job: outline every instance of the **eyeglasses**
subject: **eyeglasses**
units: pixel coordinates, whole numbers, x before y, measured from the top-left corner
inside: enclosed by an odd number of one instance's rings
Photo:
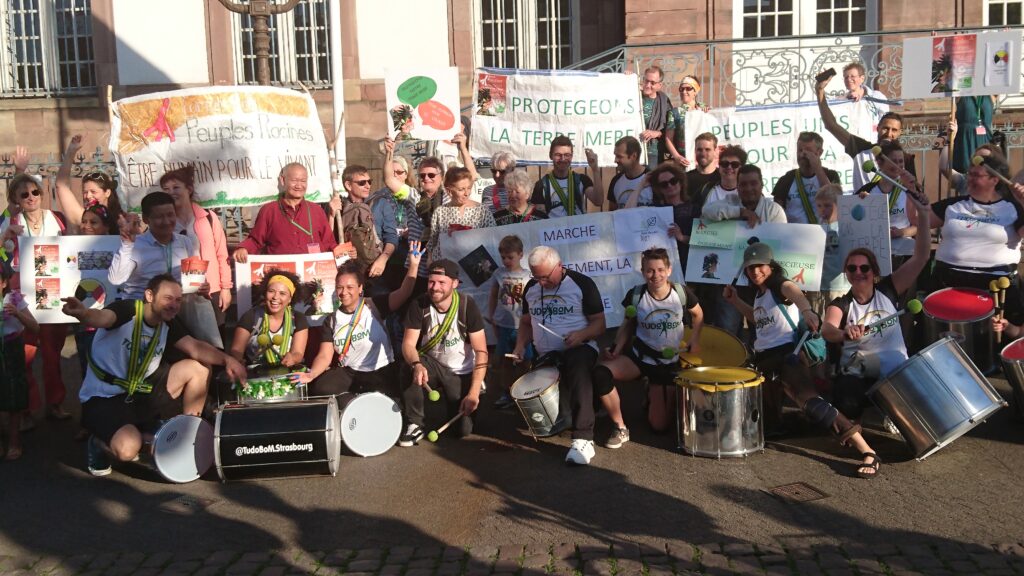
[[[679,179],[676,177],[672,177],[667,180],[659,181],[658,184],[662,189],[666,189],[672,186],[675,186],[679,184]]]
[[[872,269],[870,265],[866,264],[856,265],[851,264],[846,266],[846,271],[849,273],[855,273],[859,270],[862,274],[866,274]]]
[[[735,170],[739,169],[742,165],[742,163],[738,161],[725,161],[719,163],[720,168],[727,168]]]
[[[372,184],[372,179],[364,179],[362,180],[351,180],[352,183],[359,186],[367,186]]]
[[[532,279],[539,281],[545,280],[549,280],[552,275],[561,267],[556,266],[548,273],[541,276],[535,275],[531,275]]]
[[[109,177],[106,173],[97,171],[85,175],[82,179],[88,181],[92,180],[96,180],[105,182],[109,182]]]
[[[30,196],[40,196],[42,192],[38,189],[34,189],[30,191],[25,191],[21,192],[20,197],[22,200],[26,199]]]
[[[564,153],[560,154],[555,154],[553,155],[553,159],[558,160],[570,159],[573,157],[573,153]]]
[[[440,173],[419,173],[418,175],[420,179],[433,179],[438,177]]]
[[[683,92],[690,92],[695,91],[695,87],[688,85],[684,85],[680,86],[679,90]]]
[[[643,79],[643,84],[649,84],[654,85],[659,84],[663,81],[661,80],[657,80]]]

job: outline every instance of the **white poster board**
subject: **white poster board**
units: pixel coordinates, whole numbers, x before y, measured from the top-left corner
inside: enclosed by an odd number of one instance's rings
[[[305,314],[311,325],[320,325],[324,317],[335,310],[335,281],[338,265],[331,253],[312,254],[280,255],[250,255],[246,263],[235,263],[236,302],[239,317],[256,304],[252,298],[253,287],[262,283],[263,279],[272,275],[274,270],[282,270],[295,274],[303,285],[301,291],[307,297],[300,302],[293,301],[294,309]]]
[[[301,163],[308,169],[307,200],[326,203],[332,193],[326,142],[315,104],[309,94],[281,88],[256,86],[215,86],[148,94],[119,100],[110,104],[113,117],[109,146],[119,172],[121,201],[130,209],[138,210],[143,196],[159,189],[159,179],[165,172],[191,164],[195,167],[195,200],[205,208],[261,205],[278,197],[278,175],[282,167],[291,162]]]
[[[1013,30],[943,36],[930,36],[905,39],[903,46],[902,98],[907,99],[946,98],[952,96],[976,96],[1019,93],[1021,89],[1021,30]]]
[[[844,195],[839,200],[839,228],[840,250],[843,261],[851,249],[862,247],[871,249],[877,257],[881,275],[886,276],[891,274],[891,252],[888,195],[873,193],[862,199],[857,195]]]
[[[715,222],[699,219],[694,221],[686,272],[687,281],[691,283],[730,284],[742,267],[743,253],[750,244],[757,242],[768,244],[772,248],[774,259],[787,271],[787,277],[805,291],[818,291],[820,286],[826,237],[822,226],[811,224],[766,223],[750,229],[745,221],[732,220]],[[745,275],[739,274],[738,285],[748,284]]]
[[[502,149],[514,153],[521,165],[550,165],[549,144],[556,135],[567,135],[574,143],[573,165],[586,166],[585,148],[591,148],[597,153],[599,166],[614,166],[614,143],[624,136],[638,137],[643,130],[641,100],[635,75],[578,71],[493,69],[478,69],[474,87],[475,96],[472,123],[471,155],[475,158],[489,158]]]
[[[78,323],[77,319],[63,314],[61,298],[76,297],[89,308],[102,308],[120,298],[120,289],[109,282],[108,273],[113,257],[120,247],[120,237],[107,236],[20,237],[18,242],[20,289],[22,297],[28,302],[30,311],[37,322],[45,324]]]
[[[387,69],[385,76],[386,105],[389,117],[388,131],[392,138],[428,140],[451,139],[459,130],[459,88],[458,69],[454,67],[431,69]]]
[[[531,249],[542,244],[557,249],[566,267],[591,277],[602,295],[608,328],[621,325],[624,313],[620,304],[627,291],[644,280],[640,272],[642,251],[652,247],[667,248],[672,262],[678,262],[676,243],[666,234],[673,215],[671,207],[655,208],[639,208],[536,221],[499,227],[461,231],[441,236],[442,256],[459,264],[461,269],[460,293],[471,295],[485,314],[492,283],[491,276],[501,263],[498,245],[502,238],[509,235],[517,235],[524,244],[523,268],[527,268],[526,257]],[[680,284],[683,280],[681,271],[675,266],[670,277]]]

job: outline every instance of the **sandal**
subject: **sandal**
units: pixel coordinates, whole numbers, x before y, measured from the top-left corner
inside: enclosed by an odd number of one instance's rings
[[[870,479],[877,477],[880,473],[879,468],[881,461],[875,452],[865,452],[861,454],[861,458],[872,458],[871,462],[867,463],[862,462],[857,465],[856,473],[859,478]],[[861,471],[862,468],[867,468],[873,470],[870,473]]]

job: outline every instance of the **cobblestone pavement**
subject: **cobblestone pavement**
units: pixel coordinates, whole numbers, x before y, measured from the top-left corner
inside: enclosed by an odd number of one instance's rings
[[[506,545],[491,547],[410,547],[372,548],[358,550],[250,552],[220,551],[205,554],[139,553],[107,553],[60,558],[0,556],[0,575],[181,576],[247,575],[276,576],[290,574],[412,576],[584,574],[606,576],[630,575],[657,576],[676,574],[701,574],[708,575],[749,574],[813,576],[884,575],[893,576],[966,574],[996,576],[1024,574],[1024,543],[1002,543],[986,548],[967,545],[877,545],[867,549],[860,545],[796,548],[740,543],[694,545],[686,543],[668,543],[663,548],[618,542],[614,544],[560,544],[545,548],[529,545]]]

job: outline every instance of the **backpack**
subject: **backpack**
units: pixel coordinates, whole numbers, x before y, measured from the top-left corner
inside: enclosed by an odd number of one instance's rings
[[[468,313],[467,309],[470,296],[460,293],[459,296],[459,304],[457,309],[455,322],[464,338],[468,339],[468,335],[466,331]],[[417,299],[417,303],[423,312],[420,326],[421,334],[429,334],[431,313],[430,311],[432,304],[428,294],[423,294]],[[423,346],[418,348],[419,354],[424,354],[435,346]]]
[[[647,291],[647,283],[641,283],[632,288],[630,292],[632,305],[636,307],[644,295]],[[684,287],[680,284],[675,282],[671,282],[672,287],[678,296],[682,307],[686,310],[687,299]]]
[[[343,204],[341,219],[342,229],[342,242],[346,241],[351,242],[357,253],[357,261],[368,267],[382,252],[382,243],[377,233],[371,207],[365,203],[347,202]]]

